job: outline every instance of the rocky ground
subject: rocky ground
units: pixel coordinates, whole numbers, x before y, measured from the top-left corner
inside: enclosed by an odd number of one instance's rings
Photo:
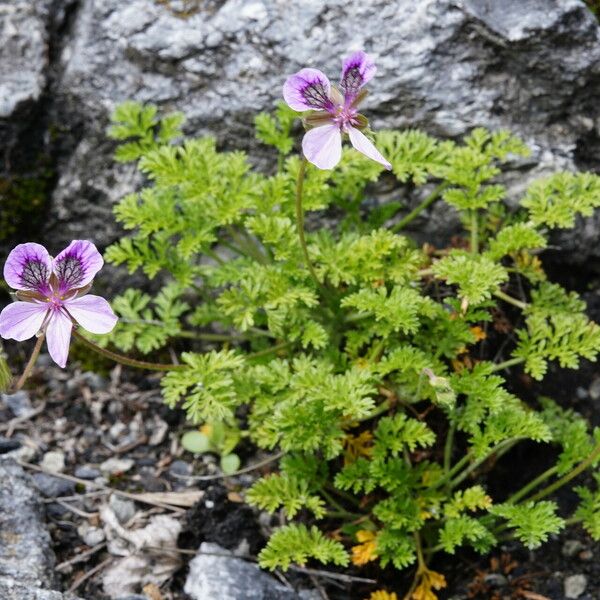
[[[182,449],[179,439],[186,428],[182,412],[164,407],[154,376],[145,377],[97,363],[100,374],[81,370],[76,360],[66,372],[53,366],[43,354],[28,391],[0,397],[0,539],[0,597],[7,600],[270,600],[362,600],[377,588],[404,590],[409,582],[390,569],[380,572],[372,566],[340,572],[315,565],[272,575],[258,571],[255,560],[269,530],[278,521],[243,504],[244,489],[259,475],[270,470],[269,458],[245,446],[239,450],[248,473],[226,478],[220,474],[216,456],[195,457]],[[449,589],[440,598],[468,599],[591,600],[600,597],[600,547],[578,529],[570,529],[533,553],[510,543],[485,559],[465,552],[451,559],[441,557],[434,567],[447,574]],[[554,391],[560,401],[570,403],[597,423],[600,419],[600,373],[589,363],[580,374],[565,377],[565,371],[551,377],[544,392]],[[524,456],[506,456],[498,472],[514,479],[514,464],[523,464]],[[528,464],[534,468],[539,457],[528,455]],[[568,505],[574,500],[568,496],[560,499]]]

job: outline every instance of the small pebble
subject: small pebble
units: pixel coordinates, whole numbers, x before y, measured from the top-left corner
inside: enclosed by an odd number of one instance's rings
[[[103,529],[96,527],[90,526],[88,522],[84,522],[76,529],[79,535],[85,544],[91,547],[95,546],[101,543],[105,540],[105,534]]]
[[[112,425],[109,431],[111,438],[115,441],[119,440],[123,434],[127,429],[127,427],[122,421],[118,421]]]
[[[581,573],[576,575],[572,575],[566,578],[564,582],[564,593],[566,598],[573,599],[579,598],[584,592],[587,586],[587,577]]]
[[[100,391],[104,390],[108,387],[108,383],[107,379],[95,373],[91,372],[86,372],[82,374],[82,377],[85,381],[92,391]]]
[[[81,465],[76,468],[74,472],[75,477],[88,480],[93,480],[101,476],[101,471],[97,468],[86,465]]]
[[[596,401],[600,399],[600,378],[596,378],[591,384],[588,391],[590,396],[592,400]]]
[[[2,394],[1,397],[2,401],[13,414],[16,418],[25,417],[32,413],[33,409],[29,395],[26,391],[22,390],[12,394]]]
[[[61,496],[69,496],[75,494],[75,483],[43,473],[35,473],[33,476],[34,483],[44,497],[55,498]]]
[[[65,457],[63,453],[59,451],[51,451],[44,454],[41,463],[41,467],[49,471],[56,473],[60,473],[64,471],[65,463]]]
[[[0,454],[5,454],[12,451],[17,450],[21,445],[19,441],[14,439],[10,439],[0,436]]]
[[[114,475],[120,473],[124,473],[130,470],[134,465],[134,461],[130,459],[109,458],[100,465],[100,470],[104,473],[110,475]]]
[[[111,494],[109,501],[109,505],[115,514],[120,523],[124,524],[133,518],[136,512],[135,505],[133,501],[122,498],[115,494]]]
[[[582,551],[579,555],[580,560],[584,561],[588,561],[592,560],[594,556],[592,551],[588,549]]]
[[[169,467],[168,471],[169,475],[174,477],[181,476],[190,476],[192,471],[191,465],[186,462],[182,460],[175,460]]]
[[[508,579],[504,575],[496,573],[491,573],[486,575],[484,579],[486,583],[492,586],[497,588],[501,588],[508,585]]]
[[[583,549],[583,544],[578,540],[566,540],[562,548],[562,555],[566,557],[572,557],[576,555],[579,551]]]

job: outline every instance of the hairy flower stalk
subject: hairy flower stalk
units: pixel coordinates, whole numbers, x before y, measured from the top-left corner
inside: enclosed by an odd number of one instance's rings
[[[332,86],[328,78],[318,69],[308,68],[302,69],[287,79],[283,88],[284,99],[292,109],[300,112],[311,111],[304,119],[305,125],[310,128],[304,136],[302,144],[303,153],[307,160],[321,169],[333,169],[341,159],[342,136],[347,135],[354,148],[369,158],[381,164],[387,169],[391,169],[391,165],[380,153],[362,131],[368,127],[368,120],[358,112],[358,107],[367,94],[363,87],[375,74],[376,68],[373,62],[365,52],[359,51],[346,58],[343,62],[340,84],[341,91]]]
[[[2,338],[22,341],[35,336],[45,336],[50,355],[57,365],[64,369],[67,360],[71,335],[74,325],[78,324],[91,333],[102,334],[110,332],[118,321],[108,302],[102,297],[87,294],[94,278],[103,265],[103,260],[95,245],[88,241],[75,240],[54,259],[41,244],[27,243],[18,245],[10,252],[4,267],[4,277],[9,286],[15,290],[16,301],[4,308],[0,314],[0,334]],[[41,342],[35,345],[38,352]],[[29,371],[33,365],[30,361],[28,365]],[[24,382],[23,376],[19,382],[21,386]]]

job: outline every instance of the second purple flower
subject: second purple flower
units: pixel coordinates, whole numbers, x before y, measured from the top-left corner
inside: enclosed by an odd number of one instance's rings
[[[36,242],[17,245],[10,253],[4,266],[4,277],[9,286],[14,289],[18,300],[5,307],[0,314],[0,337],[22,341],[44,332],[51,358],[63,369],[66,364],[73,324],[77,323],[91,333],[102,334],[110,332],[117,322],[117,318],[107,301],[102,297],[86,294],[96,273],[102,268],[103,260],[95,245],[88,241],[75,240],[54,259],[45,248]]]
[[[369,158],[381,164],[387,169],[391,169],[391,165],[360,130],[368,125],[367,119],[358,112],[358,106],[367,94],[363,87],[373,76],[376,70],[374,63],[365,52],[359,50],[344,60],[342,70],[340,84],[341,91],[332,86],[328,78],[319,69],[305,68],[288,78],[283,87],[284,99],[291,108],[300,112],[315,111],[304,120],[311,128],[304,136],[302,146],[304,155],[308,161],[321,169],[333,169],[341,158],[342,134],[347,134],[354,148]]]

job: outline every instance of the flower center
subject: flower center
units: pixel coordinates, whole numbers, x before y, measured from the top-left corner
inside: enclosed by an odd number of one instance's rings
[[[57,310],[55,309],[59,309],[63,306],[64,302],[64,299],[61,295],[60,297],[55,291],[51,295],[47,297],[47,302],[51,304],[51,308]]]
[[[337,113],[333,120],[339,126],[342,131],[347,132],[348,127],[358,125],[358,120],[356,119],[357,111],[356,109],[346,106],[339,106],[337,112]]]

